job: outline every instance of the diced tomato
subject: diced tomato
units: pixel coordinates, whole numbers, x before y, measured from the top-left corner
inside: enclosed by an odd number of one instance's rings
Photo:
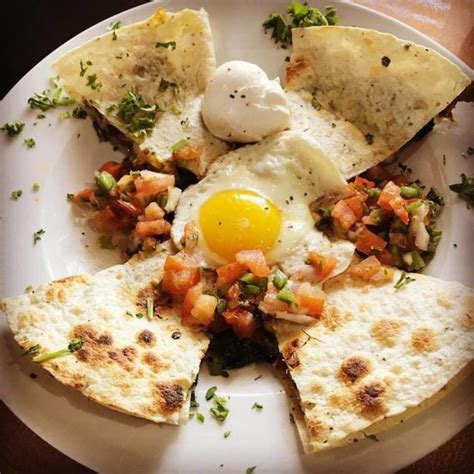
[[[237,308],[232,310],[223,312],[223,315],[226,321],[232,326],[235,333],[239,338],[250,338],[254,332],[256,324],[252,313],[241,308]]]
[[[130,202],[120,199],[117,200],[112,202],[111,204],[114,208],[124,212],[129,215],[133,217],[139,217],[142,212],[142,207],[140,206],[138,207],[134,204]]]
[[[381,252],[382,253],[377,254],[377,258],[383,265],[394,266],[394,260],[392,254],[386,249]]]
[[[93,214],[93,226],[96,231],[100,233],[107,234],[112,234],[121,230],[123,230],[129,227],[130,223],[129,219],[117,216],[110,208],[107,208],[102,210],[98,211]]]
[[[364,212],[364,201],[366,200],[366,196],[365,199],[359,194],[352,197],[345,199],[344,200],[344,201],[347,205],[353,212],[357,220],[358,221],[362,219]]]
[[[234,282],[244,274],[247,267],[237,262],[233,262],[222,266],[217,269],[217,273],[218,277],[216,282],[217,288],[221,288],[231,284]]]
[[[155,236],[165,234],[169,234],[171,229],[170,223],[163,219],[160,219],[152,221],[141,221],[136,223],[135,230],[135,235],[139,238],[143,238],[151,236]]]
[[[358,176],[358,177],[355,178],[354,183],[357,187],[358,186],[366,188],[371,188],[375,187],[375,183],[374,182],[364,178]]]
[[[387,244],[387,242],[383,239],[366,228],[364,228],[359,235],[356,242],[356,248],[361,252],[369,256],[373,251],[380,252],[384,250]]]
[[[408,224],[409,220],[409,215],[406,209],[406,203],[404,199],[400,196],[398,196],[390,201],[390,205],[392,208],[394,212],[400,219],[404,224]]]
[[[199,145],[190,145],[173,152],[173,160],[178,160],[189,161],[199,159],[201,155],[202,151],[202,147]]]
[[[358,280],[369,281],[373,283],[380,283],[384,282],[389,281],[393,278],[393,269],[383,267],[379,260],[375,256],[371,256],[356,265],[352,266],[349,271],[351,278]]]
[[[168,256],[165,262],[163,274],[162,287],[164,291],[174,296],[185,296],[188,290],[200,281],[200,274],[196,265],[192,262],[186,260],[181,253],[173,256]]]
[[[184,246],[186,250],[191,250],[197,246],[199,235],[196,224],[192,221],[190,221],[185,224],[184,231]]]
[[[322,314],[325,303],[325,294],[320,289],[316,288],[305,282],[300,285],[296,292],[296,301],[298,309],[304,311],[304,313],[310,316],[316,317]]]
[[[340,200],[334,207],[331,213],[332,218],[337,221],[340,226],[345,233],[353,224],[357,222],[357,217],[353,211],[344,200]]]
[[[407,180],[405,176],[401,174],[400,174],[393,177],[392,176],[392,181],[398,186],[406,185],[408,181]]]
[[[114,161],[106,161],[99,169],[100,172],[105,171],[112,175],[116,180],[117,180],[126,173],[126,171],[123,165]]]
[[[315,252],[309,252],[309,259],[315,270],[320,280],[324,280],[332,273],[334,269],[337,264],[337,259],[331,256],[325,256],[318,254]]]
[[[258,250],[243,250],[239,252],[234,256],[237,262],[248,267],[251,273],[258,277],[264,277],[268,275],[270,270],[268,266],[264,255],[262,251],[257,249]]]
[[[155,195],[167,190],[168,187],[174,185],[175,180],[173,175],[162,175],[158,178],[150,179],[146,179],[142,177],[138,177],[134,179],[134,181],[137,193],[144,196],[148,196]]]
[[[400,189],[393,181],[389,181],[385,186],[382,191],[377,202],[378,205],[383,209],[388,210],[392,210],[392,207],[390,203],[394,198],[400,197]]]
[[[72,198],[73,202],[78,205],[82,204],[85,202],[93,202],[91,203],[97,202],[95,198],[95,190],[92,188],[87,188],[75,194],[74,194]]]
[[[386,169],[379,165],[377,165],[367,170],[364,174],[366,179],[367,179],[376,183],[380,183],[380,182],[385,180],[390,179],[390,173]]]
[[[349,273],[352,278],[357,279],[364,280],[368,281],[371,277],[379,271],[381,267],[380,261],[374,256],[370,256],[362,261],[356,265],[350,267]]]
[[[203,287],[202,283],[198,283],[187,291],[182,308],[183,323],[191,325],[197,325],[205,327],[209,326],[213,319],[217,302],[217,298],[213,296],[202,293]]]
[[[203,288],[203,284],[200,282],[188,289],[185,296],[181,310],[181,314],[183,318],[191,318],[191,312],[197,299],[202,293]]]

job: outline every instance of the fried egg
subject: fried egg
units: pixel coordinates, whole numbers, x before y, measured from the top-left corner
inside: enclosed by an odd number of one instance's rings
[[[345,181],[331,161],[313,139],[303,133],[288,131],[270,137],[257,144],[245,146],[225,155],[212,164],[205,178],[184,191],[177,206],[171,236],[178,248],[183,248],[184,230],[188,222],[195,223],[199,236],[194,252],[202,257],[205,265],[212,268],[233,261],[236,253],[242,250],[261,249],[270,264],[287,260],[302,245],[306,236],[315,232],[309,205],[322,196],[339,196],[345,193]],[[328,239],[318,233],[324,241]]]

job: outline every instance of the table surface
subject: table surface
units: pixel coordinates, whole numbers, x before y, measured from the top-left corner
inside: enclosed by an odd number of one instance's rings
[[[7,18],[21,18],[21,33],[19,37],[17,24],[13,21],[3,22],[1,32],[3,45],[9,45],[14,37],[16,47],[5,47],[3,56],[4,72],[0,87],[0,95],[4,96],[15,83],[44,56],[68,39],[88,27],[109,16],[142,3],[135,0],[118,0],[110,1],[82,0],[79,9],[70,2],[50,0],[46,3],[35,0],[24,0],[20,2],[8,2]],[[474,1],[467,0],[356,0],[361,4],[385,13],[410,25],[436,40],[454,53],[470,66],[474,68],[474,32],[473,23]],[[50,474],[67,472],[71,474],[87,473],[91,471],[65,456],[45,442],[20,422],[4,404],[0,402],[0,470],[1,474],[34,472],[38,474],[46,473]],[[451,473],[461,474],[474,472],[474,458],[471,453],[474,442],[474,424],[471,424],[444,445],[400,472],[404,474],[439,473]]]

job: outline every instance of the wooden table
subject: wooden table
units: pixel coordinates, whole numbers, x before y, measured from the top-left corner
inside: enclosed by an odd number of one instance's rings
[[[71,36],[102,19],[143,2],[135,0],[116,0],[112,2],[98,2],[94,0],[82,0],[79,7],[69,2],[40,2],[30,0],[19,2],[9,2],[9,18],[21,18],[21,36],[14,51],[7,47],[5,62],[9,68],[5,84],[2,88],[2,95],[30,68],[48,52],[61,44]],[[416,28],[445,46],[470,66],[474,68],[474,37],[473,20],[474,0],[358,0],[357,2],[394,17]],[[14,416],[4,404],[0,402],[0,474],[19,473],[52,474],[56,473],[83,474],[91,471],[63,455],[38,437]],[[472,474],[474,470],[474,425],[471,424],[443,446],[400,472],[404,474],[441,473]],[[15,22],[11,21],[2,27],[5,35],[18,38],[18,30]]]

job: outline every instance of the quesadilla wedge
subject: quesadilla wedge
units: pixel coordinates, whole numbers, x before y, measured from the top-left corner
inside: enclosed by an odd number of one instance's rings
[[[356,27],[322,26],[292,29],[293,51],[286,73],[286,90],[291,104],[292,118],[291,128],[306,131],[319,141],[320,145],[334,160],[343,176],[347,179],[360,173],[389,157],[399,149],[436,116],[450,105],[471,82],[459,67],[432,50],[385,33]]]
[[[209,163],[227,149],[225,143],[209,133],[201,120],[200,111],[201,100],[206,86],[215,69],[215,58],[211,32],[207,14],[204,10],[196,11],[186,9],[174,14],[159,8],[154,15],[147,20],[121,27],[94,39],[68,52],[53,65],[53,69],[60,77],[61,85],[71,97],[84,105],[100,134],[127,153],[131,153],[140,162],[146,162],[160,170],[173,163],[172,157],[182,166],[201,176]]]
[[[5,298],[0,303],[16,340],[23,349],[28,354],[60,382],[82,392],[89,399],[113,409],[156,422],[186,425],[190,408],[189,395],[209,342],[208,337],[202,333],[193,331],[181,325],[181,318],[160,294],[156,286],[161,279],[163,264],[169,252],[169,246],[165,244],[149,255],[137,255],[125,264],[115,266],[92,275],[74,276],[43,285],[26,294]]]
[[[414,410],[427,406],[429,401],[439,398],[446,385],[460,379],[458,374],[471,370],[474,348],[473,344],[474,292],[460,283],[443,281],[420,274],[412,274],[403,286],[394,287],[403,275],[397,270],[391,283],[372,285],[352,280],[347,272],[327,282],[324,288],[327,295],[326,307],[320,320],[307,327],[302,327],[288,322],[272,321],[271,326],[276,336],[280,350],[294,385],[287,385],[291,400],[298,405],[301,415],[295,409],[295,417],[305,452],[310,453],[345,445],[367,433],[376,432],[401,416],[406,417]]]

